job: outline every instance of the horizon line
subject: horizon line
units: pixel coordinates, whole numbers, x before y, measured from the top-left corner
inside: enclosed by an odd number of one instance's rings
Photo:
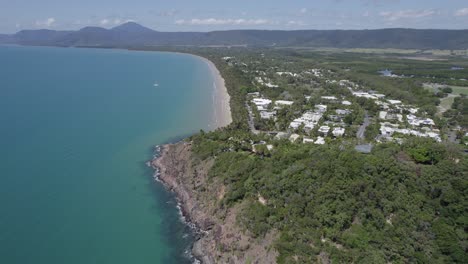
[[[67,31],[74,32],[82,30],[86,28],[97,28],[107,30],[111,30],[127,24],[134,24],[153,31],[155,32],[170,33],[204,33],[224,31],[357,31],[388,30],[395,29],[418,30],[440,30],[461,31],[468,30],[468,28],[462,29],[436,28],[415,28],[407,27],[409,28],[401,27],[375,28],[348,29],[316,29],[312,28],[304,29],[257,29],[253,28],[235,29],[223,29],[204,31],[161,31],[151,28],[145,26],[136,22],[131,21],[127,22],[108,28],[100,26],[95,26],[91,25],[82,27],[78,29],[58,29],[48,28],[26,29],[22,29],[13,33],[0,33],[0,34],[5,35],[14,35],[20,32],[25,31],[39,31],[43,30],[54,31]]]

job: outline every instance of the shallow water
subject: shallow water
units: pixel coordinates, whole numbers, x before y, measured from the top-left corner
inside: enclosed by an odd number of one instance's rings
[[[181,263],[190,262],[183,254],[190,246],[193,238],[188,227],[181,222],[174,197],[159,184],[154,182],[151,169],[143,163],[152,157],[153,146],[205,129],[213,122],[213,104],[211,99],[213,78],[206,63],[195,57],[171,53],[135,52],[114,50],[2,46],[0,52],[0,263]]]

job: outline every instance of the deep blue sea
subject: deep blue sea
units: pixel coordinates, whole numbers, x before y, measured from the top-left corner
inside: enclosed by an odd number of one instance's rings
[[[0,46],[0,263],[11,264],[75,264],[110,263],[114,264],[165,263],[190,263],[184,253],[190,246],[193,240],[190,230],[180,219],[174,196],[153,180],[152,171],[143,164],[152,157],[154,145],[165,143],[209,127],[213,120],[213,77],[206,63],[195,57],[181,54],[116,50],[34,47]]]

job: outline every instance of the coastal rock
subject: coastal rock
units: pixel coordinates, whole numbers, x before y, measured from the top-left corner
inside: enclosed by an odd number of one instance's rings
[[[208,172],[213,164],[213,160],[197,161],[192,160],[191,144],[187,142],[182,142],[175,144],[166,145],[161,148],[160,155],[152,161],[152,165],[156,170],[162,183],[175,193],[180,204],[181,210],[186,220],[195,226],[198,231],[199,239],[193,243],[192,254],[204,264],[219,263],[275,263],[277,254],[272,245],[278,235],[274,232],[270,232],[264,237],[256,239],[245,233],[236,223],[237,215],[241,211],[242,203],[231,208],[222,210],[218,207],[218,203],[222,198],[226,190],[224,185],[212,179],[208,182]]]

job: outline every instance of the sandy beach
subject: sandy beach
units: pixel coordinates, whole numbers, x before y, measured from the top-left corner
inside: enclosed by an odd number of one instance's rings
[[[213,115],[214,113],[213,120],[214,129],[227,126],[232,122],[232,119],[230,107],[230,98],[223,78],[219,71],[216,67],[214,63],[204,57],[196,56],[203,60],[209,67],[214,79],[213,86],[214,90],[212,95],[214,108]]]

